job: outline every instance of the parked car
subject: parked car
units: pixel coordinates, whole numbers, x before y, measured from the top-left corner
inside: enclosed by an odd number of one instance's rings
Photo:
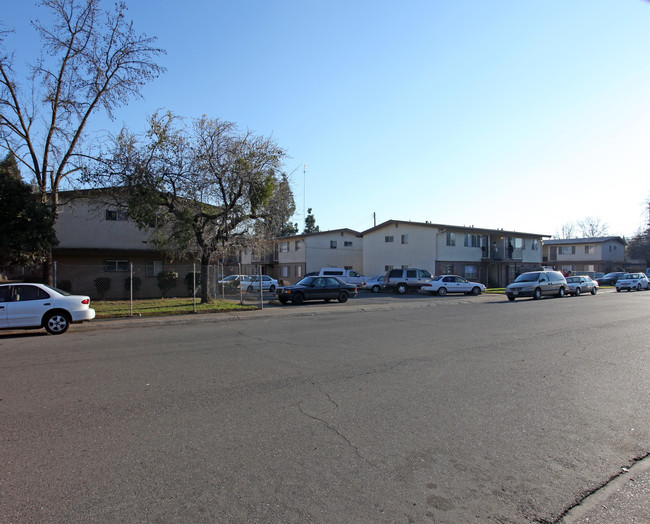
[[[393,269],[387,272],[386,277],[386,287],[393,290],[395,293],[403,294],[410,290],[411,291],[419,291],[424,284],[431,281],[433,277],[429,271],[423,269],[410,268],[406,269]]]
[[[626,274],[619,278],[615,284],[617,293],[624,289],[628,291],[635,290],[639,291],[643,290],[647,290],[649,287],[649,282],[648,278],[645,273],[637,272],[639,273],[632,273]]]
[[[327,302],[335,299],[342,303],[357,295],[357,287],[353,284],[346,283],[338,277],[330,276],[325,277],[317,276],[312,276],[304,278],[295,285],[279,287],[275,290],[279,301],[283,304],[287,304],[290,300],[295,305],[301,304],[305,301],[312,300],[323,300]]]
[[[232,292],[239,292],[238,289],[247,289],[241,286],[250,281],[251,277],[247,275],[240,275],[236,274],[227,276],[222,280],[218,282],[219,286],[227,291]]]
[[[613,272],[605,274],[603,277],[597,279],[599,286],[612,286],[616,284],[617,280],[621,277],[627,273],[624,272]]]
[[[365,284],[366,277],[355,271],[350,269],[330,267],[320,268],[319,276],[334,276],[339,278],[343,281],[357,286],[361,286]]]
[[[567,284],[566,294],[570,295],[579,296],[583,293],[590,293],[594,296],[597,292],[599,287],[598,282],[585,275],[579,276],[570,276],[566,278]]]
[[[65,333],[71,323],[78,323],[95,319],[95,310],[89,307],[90,301],[89,296],[74,295],[62,290],[39,283],[14,283],[0,285],[0,329],[29,328],[45,328],[48,333],[55,335]]]
[[[444,297],[447,293],[460,293],[478,295],[485,291],[486,287],[482,283],[472,282],[460,276],[454,275],[441,275],[435,277],[432,281],[424,283],[420,291],[427,292],[433,295],[437,294]]]
[[[552,295],[560,297],[564,297],[567,287],[567,283],[565,277],[559,271],[551,271],[543,270],[523,273],[516,278],[514,282],[507,286],[506,290],[506,294],[509,300],[512,301],[519,297],[531,297],[536,300],[545,295]]]
[[[248,292],[259,291],[260,287],[260,276],[258,275],[249,277],[249,280],[243,280],[241,283],[242,289]],[[267,290],[273,293],[279,285],[278,281],[267,275],[261,275],[261,282],[262,290]]]
[[[371,291],[374,293],[378,293],[385,288],[385,281],[386,277],[383,275],[381,275],[365,281],[363,288]]]

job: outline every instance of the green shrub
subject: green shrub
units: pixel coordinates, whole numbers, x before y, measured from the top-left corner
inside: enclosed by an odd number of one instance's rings
[[[110,277],[99,277],[94,280],[94,282],[97,292],[100,299],[104,299],[105,295],[110,290],[112,282]]]
[[[124,288],[128,291],[130,291],[131,287],[131,281],[132,279],[132,284],[133,294],[136,295],[139,291],[141,288],[142,284],[142,280],[140,277],[136,276],[131,279],[131,277],[129,277],[125,278],[124,284]]]
[[[162,297],[165,297],[165,294],[176,286],[178,279],[178,273],[170,270],[171,271],[165,271],[158,273],[157,278],[157,284],[162,293]]]
[[[194,278],[196,283],[196,292],[198,293],[200,288],[201,280],[201,273],[199,272],[191,271],[186,274],[184,278],[184,282],[190,296],[194,296]]]

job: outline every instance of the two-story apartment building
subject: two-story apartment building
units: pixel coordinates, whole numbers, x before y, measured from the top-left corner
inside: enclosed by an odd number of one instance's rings
[[[391,269],[408,267],[426,269],[433,274],[457,274],[493,287],[506,285],[522,272],[539,268],[542,263],[542,238],[547,235],[441,224],[390,220],[363,232],[363,272],[367,275],[380,275]]]
[[[601,272],[605,273],[618,270],[623,270],[624,265],[626,241],[618,236],[607,236],[605,237],[544,240],[543,245],[543,260],[544,264],[552,266],[563,272]]]
[[[347,228],[339,229],[285,237],[276,240],[274,277],[286,283],[294,283],[301,279],[306,273],[318,271],[322,267],[341,267],[362,272],[363,260],[363,238],[361,233]]]

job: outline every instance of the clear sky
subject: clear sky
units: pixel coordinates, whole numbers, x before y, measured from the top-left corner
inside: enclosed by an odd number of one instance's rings
[[[136,132],[144,129],[147,117],[160,107],[186,117],[216,116],[273,138],[290,153],[285,167],[291,177],[297,209],[294,219],[303,228],[305,208],[311,208],[321,230],[345,227],[362,231],[390,219],[495,228],[553,235],[565,224],[589,217],[600,218],[611,234],[631,236],[647,224],[650,186],[650,2],[643,0],[369,0],[126,0],[137,31],[157,38],[168,54],[159,61],[168,71],[143,90],[144,100],[137,100],[117,112],[117,121],[94,121],[116,133],[123,123]],[[29,0],[4,5],[0,18],[6,26],[17,28],[18,60],[38,45],[25,22],[38,13]]]

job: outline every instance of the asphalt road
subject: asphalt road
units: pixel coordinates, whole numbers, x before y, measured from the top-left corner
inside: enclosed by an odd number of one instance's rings
[[[0,335],[0,522],[500,522],[557,522],[571,507],[650,452],[650,292],[508,302],[504,297],[381,298],[338,304],[271,307],[239,320],[225,315],[138,322],[95,322],[54,338],[38,332]]]

